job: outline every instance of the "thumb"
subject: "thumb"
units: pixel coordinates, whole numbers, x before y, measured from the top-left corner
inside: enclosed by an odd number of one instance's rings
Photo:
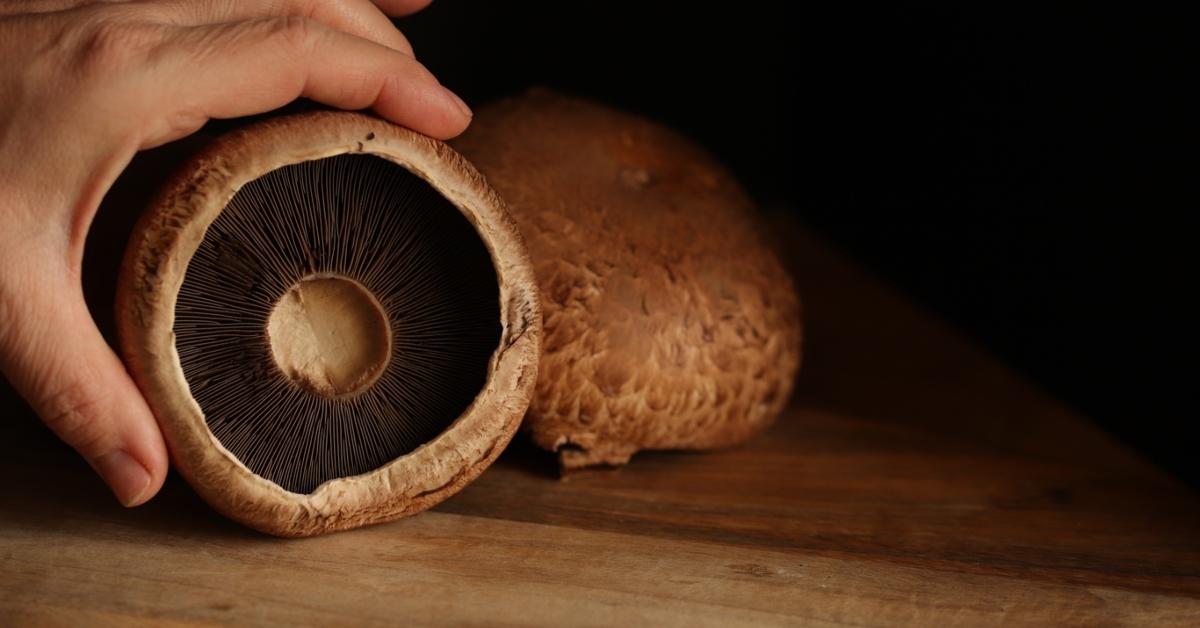
[[[163,438],[151,411],[114,351],[107,345],[89,313],[79,285],[61,285],[68,281],[50,279],[46,284],[34,287],[27,278],[24,290],[4,295],[9,310],[0,333],[0,363],[7,378],[32,406],[49,428],[78,451],[105,481],[122,504],[128,507],[142,504],[158,492],[167,472],[167,454]]]

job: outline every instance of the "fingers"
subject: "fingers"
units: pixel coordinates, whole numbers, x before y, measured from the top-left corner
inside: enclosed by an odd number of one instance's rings
[[[0,363],[6,376],[56,434],[77,450],[103,478],[120,502],[128,507],[142,504],[158,492],[166,476],[168,460],[166,449],[153,415],[116,355],[108,347],[91,319],[78,286],[33,283],[15,288],[18,299],[11,290],[1,297],[12,306],[15,298],[22,311],[9,312],[0,347]]]
[[[317,20],[333,28],[413,56],[413,50],[408,41],[384,13],[369,0],[340,0],[331,2],[326,0],[214,0],[198,2],[194,0],[172,0],[152,5],[168,22],[183,26],[226,23],[276,17],[302,17]]]
[[[304,18],[276,18],[263,20],[189,28],[167,39],[159,53],[159,80],[153,80],[156,102],[150,102],[150,112],[175,112],[159,118],[163,127],[149,132],[146,144],[167,141],[185,135],[206,118],[229,118],[273,110],[301,96],[343,109],[373,108],[379,115],[414,130],[443,140],[462,132],[470,121],[470,111],[456,95],[440,85],[430,72],[410,56],[368,40],[329,28],[321,22]]]

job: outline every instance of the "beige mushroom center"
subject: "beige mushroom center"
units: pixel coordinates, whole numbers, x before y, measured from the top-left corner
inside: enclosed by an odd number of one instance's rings
[[[339,276],[315,276],[298,281],[276,303],[268,320],[267,331],[274,361],[281,371],[302,387],[328,397],[350,396],[367,389],[374,383],[391,358],[391,330],[386,314],[375,296],[358,282]]]

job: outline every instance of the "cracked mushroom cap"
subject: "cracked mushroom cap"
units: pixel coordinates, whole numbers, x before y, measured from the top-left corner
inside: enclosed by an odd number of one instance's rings
[[[536,380],[541,326],[534,274],[524,244],[502,201],[468,163],[444,144],[372,117],[351,113],[320,112],[270,120],[220,137],[170,181],[142,217],[129,243],[119,284],[116,313],[122,352],[129,370],[157,416],[178,471],[216,510],[255,529],[281,536],[303,536],[386,521],[419,512],[453,495],[485,469],[506,446],[527,408]]]
[[[727,171],[693,143],[659,124],[585,101],[537,90],[478,110],[470,129],[452,144],[480,170],[510,206],[529,247],[542,297],[544,336],[539,379],[526,424],[538,446],[557,452],[563,469],[627,462],[632,453],[645,449],[713,449],[740,443],[768,426],[786,404],[801,359],[800,303],[749,197]]]

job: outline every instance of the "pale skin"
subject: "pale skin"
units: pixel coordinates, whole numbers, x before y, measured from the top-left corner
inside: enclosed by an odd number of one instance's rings
[[[430,0],[0,0],[0,370],[52,430],[84,457],[126,507],[143,504],[160,490],[168,469],[167,450],[153,414],[119,359],[102,337],[85,304],[80,278],[85,238],[101,200],[136,152],[188,136],[212,118],[229,118],[271,111],[301,96],[342,109],[369,109],[389,120],[442,140],[460,134],[470,122],[471,111],[415,59],[411,46],[388,18],[410,14],[426,6]]]

